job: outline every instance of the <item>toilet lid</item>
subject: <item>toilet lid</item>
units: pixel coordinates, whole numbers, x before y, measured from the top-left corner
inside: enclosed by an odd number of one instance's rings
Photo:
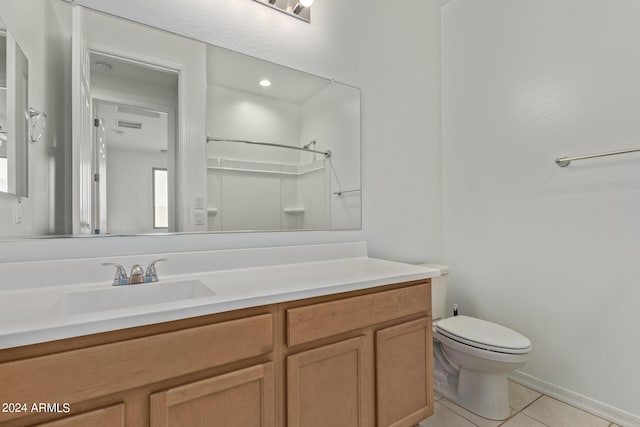
[[[488,350],[514,354],[529,353],[531,344],[529,339],[522,335],[506,327],[476,318],[460,315],[440,320],[436,325],[436,331],[456,341],[476,347]]]

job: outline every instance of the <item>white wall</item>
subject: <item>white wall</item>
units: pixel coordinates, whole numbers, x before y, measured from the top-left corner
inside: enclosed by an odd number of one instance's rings
[[[46,110],[48,114],[48,137],[51,142],[49,152],[50,156],[49,195],[50,234],[69,234],[72,229],[72,216],[71,191],[65,190],[71,188],[71,59],[71,39],[72,23],[71,8],[68,3],[55,0],[48,0],[46,11],[47,45],[45,54],[47,62],[46,71],[48,82],[46,86],[47,94]]]
[[[640,138],[640,25],[640,3],[633,0],[516,0],[454,0],[443,8],[442,39],[445,262],[451,265],[450,303],[459,302],[462,312],[504,324],[528,336],[534,345],[530,360],[521,370],[541,380],[634,414],[640,414],[640,337],[638,333],[640,290],[638,255],[640,251],[640,155],[577,162],[561,170],[553,160],[564,155],[580,155],[637,146]]]
[[[145,0],[81,0],[80,3],[255,56],[360,87],[362,91],[363,231],[302,232],[119,238],[93,238],[50,240],[31,240],[0,244],[0,260],[14,260],[149,252],[280,245],[367,240],[372,255],[392,259],[417,262],[440,258],[442,247],[440,146],[439,141],[439,0],[410,0],[402,7],[392,8],[386,2],[324,0],[313,5],[313,22],[308,24],[273,11],[253,1],[201,0],[159,0],[152,3]]]
[[[177,90],[151,82],[142,82],[138,80],[120,78],[106,75],[102,73],[93,73],[91,77],[91,99],[136,106],[149,105],[170,108],[177,110],[179,108]]]
[[[153,193],[152,168],[167,168],[167,154],[145,151],[107,149],[107,158],[107,232],[113,234],[132,234],[162,232],[167,230],[154,230],[153,225]]]

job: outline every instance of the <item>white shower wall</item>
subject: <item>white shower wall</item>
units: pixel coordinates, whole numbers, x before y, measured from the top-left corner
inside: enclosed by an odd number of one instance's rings
[[[596,153],[640,145],[640,3],[634,0],[516,0],[453,0],[442,9],[442,44],[445,262],[452,265],[450,303],[460,303],[460,311],[509,326],[529,337],[534,345],[530,360],[521,370],[536,384],[606,414],[630,415],[619,424],[640,425],[640,336],[637,329],[640,322],[640,277],[638,266],[640,247],[640,156],[636,154],[576,162],[564,169],[553,163],[556,157]]]
[[[273,147],[218,141],[207,144],[207,154],[210,166],[207,171],[208,202],[209,206],[208,228],[212,231],[249,230],[269,230],[314,228],[319,229],[328,228],[329,184],[324,168],[320,171],[310,171],[309,165],[313,159],[303,159],[299,151]],[[301,138],[301,106],[295,103],[210,84],[208,90],[207,126],[209,135],[214,137],[268,142],[296,146],[304,145],[305,140]],[[304,213],[291,213],[291,209],[304,209]],[[273,173],[280,170],[286,173]]]
[[[360,163],[360,97],[357,89],[342,84],[330,84],[303,103],[301,107],[301,129],[302,141],[316,140],[318,149],[331,151],[332,155],[329,162],[331,183],[330,198],[330,207],[327,211],[332,229],[339,229],[360,228],[361,224],[362,191],[354,191],[338,196],[335,192],[361,189]],[[302,153],[303,162],[318,158],[320,156],[310,153]]]
[[[282,144],[300,146],[300,110],[298,104],[265,96],[261,96],[246,92],[220,86],[209,84],[207,88],[207,127],[208,135],[213,137],[275,142]],[[269,163],[298,164],[300,160],[300,154],[294,150],[277,149],[264,146],[251,146],[244,144],[225,142],[212,142],[207,145],[207,152],[209,157],[219,157],[229,159]]]

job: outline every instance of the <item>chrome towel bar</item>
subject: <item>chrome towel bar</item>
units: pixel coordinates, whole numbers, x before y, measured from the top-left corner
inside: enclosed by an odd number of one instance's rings
[[[579,160],[601,157],[623,154],[636,152],[640,152],[640,148],[634,148],[630,149],[599,153],[595,154],[579,156],[571,157],[563,157],[555,159],[555,163],[560,167],[567,167],[572,161]]]

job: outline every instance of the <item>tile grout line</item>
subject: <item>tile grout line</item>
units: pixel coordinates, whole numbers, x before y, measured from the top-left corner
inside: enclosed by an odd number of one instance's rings
[[[547,396],[544,394],[540,393],[540,396],[539,396],[524,407],[519,411],[517,412],[522,412],[544,396]],[[524,415],[526,415],[525,413]],[[532,418],[531,416],[530,418]]]
[[[524,407],[519,411],[517,412],[519,413],[545,426],[550,427],[549,425],[529,415],[524,413],[523,411],[532,405],[537,401],[546,395],[540,392],[540,396],[539,396]]]
[[[522,415],[535,421],[545,426],[550,427],[552,427],[541,421],[526,414],[522,413]]]

